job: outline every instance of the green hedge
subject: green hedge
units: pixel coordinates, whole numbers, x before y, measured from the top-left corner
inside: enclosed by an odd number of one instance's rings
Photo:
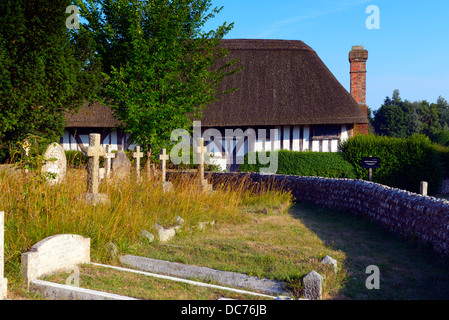
[[[316,176],[334,178],[356,178],[356,173],[353,167],[349,162],[345,160],[344,155],[340,153],[313,152],[309,151],[303,152],[297,152],[285,150],[277,151],[278,157],[278,169],[275,173],[280,174],[306,176]],[[268,165],[261,165],[259,162],[259,155],[256,153],[257,164],[248,164],[249,153],[245,155],[244,164],[241,164],[240,169],[241,172],[259,172],[261,167],[268,167]],[[268,156],[271,153],[267,152]]]
[[[359,179],[368,180],[368,169],[361,168],[361,158],[372,156],[381,158],[381,167],[378,169],[373,169],[373,181],[393,187],[399,188],[414,192],[419,192],[420,182],[426,180],[429,184],[429,193],[434,193],[438,191],[444,177],[448,173],[449,155],[447,148],[433,144],[427,136],[420,135],[416,135],[406,138],[395,138],[371,135],[365,136],[359,136],[353,137],[342,143],[340,147],[346,158],[355,168]]]
[[[88,157],[83,155],[81,151],[65,151],[67,162],[69,166],[77,168],[87,166],[88,161]],[[190,164],[186,164],[174,165],[169,161],[167,164],[167,168],[171,169],[184,170],[190,170],[197,169],[198,165],[193,163],[193,152],[191,152],[190,160]],[[205,171],[219,171],[218,166],[210,164],[205,164]],[[136,151],[132,150],[125,150],[125,153],[133,165],[135,160],[132,154]],[[140,160],[141,168],[144,168],[147,160],[144,152],[144,156]],[[151,163],[159,163],[158,154],[152,157]],[[100,156],[100,167],[104,167],[104,158]],[[114,154],[117,151],[113,151]]]

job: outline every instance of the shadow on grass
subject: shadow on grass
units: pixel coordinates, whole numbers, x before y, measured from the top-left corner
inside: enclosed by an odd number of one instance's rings
[[[434,251],[428,247],[400,237],[367,218],[355,215],[348,212],[339,212],[303,203],[298,203],[290,209],[291,215],[300,221],[320,238],[326,246],[333,250],[341,251],[345,257],[345,261],[339,261],[347,271],[344,288],[340,292],[342,296],[352,299],[410,300],[434,300],[449,299],[449,259],[443,259]],[[365,283],[371,273],[366,274],[366,268],[370,265],[375,265],[379,267],[380,273],[380,289],[367,289]]]

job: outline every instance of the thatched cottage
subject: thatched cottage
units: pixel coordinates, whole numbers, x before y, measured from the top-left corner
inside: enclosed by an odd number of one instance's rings
[[[349,54],[351,83],[351,94],[342,86],[322,61],[314,50],[301,41],[281,40],[259,40],[237,39],[233,40],[222,40],[222,46],[230,50],[230,58],[239,59],[239,65],[244,67],[242,71],[225,79],[222,84],[226,88],[239,88],[223,97],[221,101],[213,103],[204,111],[201,126],[203,131],[213,127],[222,133],[224,140],[209,144],[209,151],[222,153],[229,163],[250,151],[255,151],[285,149],[297,151],[309,150],[327,152],[336,152],[339,142],[358,133],[367,133],[366,99],[365,101],[367,51],[361,46],[354,46]],[[64,150],[77,150],[82,145],[88,145],[88,133],[100,133],[102,144],[111,144],[113,149],[131,148],[127,134],[115,129],[119,122],[113,117],[109,107],[96,104],[89,107],[85,107],[76,115],[67,116],[67,127],[61,140]],[[225,137],[226,129],[253,129],[257,134],[256,141],[246,141],[241,145],[232,137]]]

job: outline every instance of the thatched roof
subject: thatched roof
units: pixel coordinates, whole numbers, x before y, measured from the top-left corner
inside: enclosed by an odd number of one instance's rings
[[[243,70],[236,74],[226,78],[221,85],[221,89],[239,88],[238,90],[227,94],[221,97],[221,101],[213,103],[203,112],[202,127],[230,127],[292,125],[323,124],[368,123],[367,118],[357,103],[348,92],[338,81],[320,59],[314,50],[301,41],[283,40],[262,40],[234,39],[221,41],[222,46],[230,50],[229,59],[239,59],[237,66],[244,66]],[[116,126],[119,122],[113,118],[110,109],[104,106],[96,105],[83,108],[79,115],[68,118],[69,127],[102,127]]]
[[[223,88],[229,89],[234,87],[239,89],[224,96],[221,101],[213,104],[203,113],[202,126],[250,126],[324,124],[367,123],[367,118],[357,103],[350,94],[338,81],[321,60],[314,50],[301,41],[275,40],[251,40],[237,39],[235,40],[222,40],[222,46],[232,51],[228,57],[241,60],[239,64],[245,68],[241,72],[223,80]],[[348,65],[348,80],[349,78],[349,63]]]
[[[80,110],[77,114],[70,113],[66,113],[66,118],[67,122],[66,127],[70,128],[71,127],[81,128],[81,127],[104,128],[112,128],[116,127],[121,123],[113,117],[112,111],[110,107],[97,103],[90,104],[86,103]]]

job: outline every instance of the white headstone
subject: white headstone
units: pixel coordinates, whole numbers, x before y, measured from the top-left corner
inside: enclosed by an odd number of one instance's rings
[[[110,178],[111,174],[112,159],[115,158],[115,154],[111,152],[111,145],[106,145],[105,150],[106,154],[105,155],[105,176],[106,178]]]
[[[42,174],[47,176],[47,180],[50,185],[54,185],[62,182],[65,177],[67,169],[67,162],[65,153],[63,149],[58,143],[53,143],[48,146],[46,151],[43,156],[45,161],[43,166],[41,170]]]
[[[144,156],[142,152],[140,150],[140,146],[136,146],[136,152],[133,153],[133,158],[135,158],[135,166],[137,178],[138,182],[140,179],[140,158],[142,158]]]

